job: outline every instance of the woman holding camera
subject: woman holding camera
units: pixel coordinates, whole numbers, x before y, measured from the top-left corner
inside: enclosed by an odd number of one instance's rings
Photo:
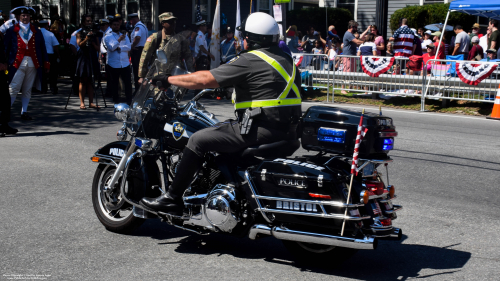
[[[81,103],[80,105],[80,109],[86,109],[84,101],[85,95],[87,93],[89,97],[89,108],[98,108],[93,102],[94,92],[93,88],[95,79],[99,79],[100,70],[98,59],[99,45],[97,36],[92,30],[92,18],[88,15],[82,15],[82,27],[81,31],[77,33],[76,38],[79,49],[77,53],[77,63],[75,75],[80,78],[79,89],[79,95]]]

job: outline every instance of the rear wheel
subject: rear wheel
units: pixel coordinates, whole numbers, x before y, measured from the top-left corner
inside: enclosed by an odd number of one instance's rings
[[[296,259],[298,261],[303,263],[319,265],[327,264],[340,263],[345,261],[354,255],[358,251],[354,249],[325,245],[310,243],[282,240],[282,242],[287,249]]]
[[[104,191],[104,187],[110,182],[113,175],[116,170],[114,166],[106,165],[99,165],[96,170],[92,186],[92,199],[94,210],[98,218],[108,231],[120,233],[130,233],[140,226],[145,220],[134,216],[132,210],[132,206],[126,202],[121,196],[119,188],[110,194]],[[131,183],[130,181],[126,183],[125,188],[130,188]],[[119,183],[123,179],[119,178]]]

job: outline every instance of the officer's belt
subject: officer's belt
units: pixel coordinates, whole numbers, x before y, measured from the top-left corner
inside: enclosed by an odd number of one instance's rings
[[[284,78],[287,83],[287,86],[277,99],[264,100],[260,100],[237,102],[235,104],[235,109],[255,108],[260,107],[272,107],[289,106],[300,105],[302,101],[301,98],[300,93],[297,87],[294,82],[296,74],[296,66],[292,63],[293,68],[293,72],[291,78],[289,75],[281,65],[279,62],[262,52],[254,50],[247,53],[255,55],[262,59],[266,62],[277,71]],[[286,98],[290,92],[291,89],[295,93],[296,97],[292,98]]]
[[[289,132],[291,127],[291,126],[290,122],[279,122],[270,120],[256,119],[252,122],[254,126],[259,127],[276,130],[284,132]]]

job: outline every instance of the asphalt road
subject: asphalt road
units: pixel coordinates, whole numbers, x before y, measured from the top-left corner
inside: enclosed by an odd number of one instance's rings
[[[405,206],[394,224],[404,230],[403,241],[381,241],[377,250],[359,252],[343,264],[333,264],[329,267],[300,266],[277,239],[267,238],[255,241],[219,235],[199,236],[171,227],[156,220],[149,220],[130,236],[107,232],[95,216],[91,200],[91,184],[96,166],[89,159],[96,149],[113,140],[120,124],[113,116],[111,107],[99,111],[78,109],[78,98],[73,96],[68,110],[64,110],[65,96],[34,95],[29,110],[36,119],[30,122],[20,122],[20,96],[14,105],[13,124],[21,132],[16,136],[0,139],[0,280],[7,280],[13,276],[26,279],[38,277],[48,280],[329,280],[407,280],[421,278],[428,280],[498,280],[500,272],[500,206],[500,123],[482,118],[384,109],[384,114],[393,117],[399,135],[392,156],[395,160],[390,170],[391,184],[396,185],[397,203]],[[231,104],[227,101],[201,100],[205,105],[222,120],[232,116]]]

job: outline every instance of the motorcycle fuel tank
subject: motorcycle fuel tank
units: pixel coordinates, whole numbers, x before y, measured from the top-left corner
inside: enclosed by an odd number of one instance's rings
[[[177,117],[170,122],[165,124],[164,129],[164,136],[166,140],[167,145],[178,149],[182,149],[186,146],[189,139],[194,133],[204,128],[208,127],[205,123],[188,117]]]

